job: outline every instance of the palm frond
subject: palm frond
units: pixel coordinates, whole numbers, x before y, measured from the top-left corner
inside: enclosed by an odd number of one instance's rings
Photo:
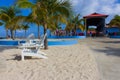
[[[0,19],[5,22],[10,20],[10,16],[4,13],[3,13],[0,15]]]
[[[19,6],[17,7],[26,8],[31,8],[33,5],[33,3],[28,0],[18,0],[16,4]]]

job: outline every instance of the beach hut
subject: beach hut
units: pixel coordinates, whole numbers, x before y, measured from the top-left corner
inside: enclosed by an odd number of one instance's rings
[[[105,20],[108,16],[108,15],[96,13],[93,13],[89,15],[83,17],[85,20],[84,24],[86,29],[86,33],[87,33],[89,26],[96,26],[96,30],[95,28],[96,32],[96,35],[99,36],[100,36],[102,32],[103,35],[105,26]]]

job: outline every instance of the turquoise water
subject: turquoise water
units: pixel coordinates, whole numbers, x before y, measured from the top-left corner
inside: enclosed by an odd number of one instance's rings
[[[53,46],[66,45],[70,45],[77,44],[79,42],[76,40],[55,40],[53,41],[48,41],[48,46]],[[0,46],[18,46],[18,41],[16,40],[17,41],[9,40],[0,40]],[[20,43],[24,43],[26,41],[20,41]]]

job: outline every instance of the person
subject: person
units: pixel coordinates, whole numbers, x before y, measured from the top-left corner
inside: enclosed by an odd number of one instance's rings
[[[114,36],[118,35],[116,34],[118,33],[114,32]]]
[[[10,37],[10,35],[8,35],[7,38],[8,40]]]
[[[56,36],[59,36],[59,32],[57,28],[56,32]]]
[[[72,36],[76,36],[76,34],[75,30],[72,30]]]
[[[92,37],[92,32],[90,30],[90,37]]]

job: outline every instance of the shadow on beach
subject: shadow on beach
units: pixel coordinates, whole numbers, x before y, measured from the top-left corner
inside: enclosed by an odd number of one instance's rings
[[[111,55],[120,57],[120,48],[114,48],[108,47],[104,47],[104,49],[92,49],[95,51],[105,53],[107,55]]]
[[[91,49],[97,53],[98,51],[98,53],[102,53],[107,55],[111,55],[120,57],[120,45],[119,47],[120,43],[120,40],[118,39],[108,39],[104,38],[100,39],[102,38],[99,38],[95,39],[91,39],[93,40],[87,39],[90,41],[86,43],[88,43],[89,46],[90,44]]]
[[[5,50],[17,49],[17,47],[13,46],[0,46],[0,52],[3,52]]]
[[[20,61],[21,59],[21,55],[20,55],[14,54],[16,55],[11,55],[14,57],[10,59],[6,59],[7,61],[11,60],[15,60]]]
[[[7,61],[12,60],[21,61],[21,55],[16,54],[12,55],[10,55],[14,57],[10,59],[7,59]],[[25,56],[24,58],[27,60],[37,60],[42,58],[34,58],[36,57],[32,58],[31,56]]]
[[[101,41],[99,42],[106,43],[111,43],[116,44],[120,43],[120,41]]]

